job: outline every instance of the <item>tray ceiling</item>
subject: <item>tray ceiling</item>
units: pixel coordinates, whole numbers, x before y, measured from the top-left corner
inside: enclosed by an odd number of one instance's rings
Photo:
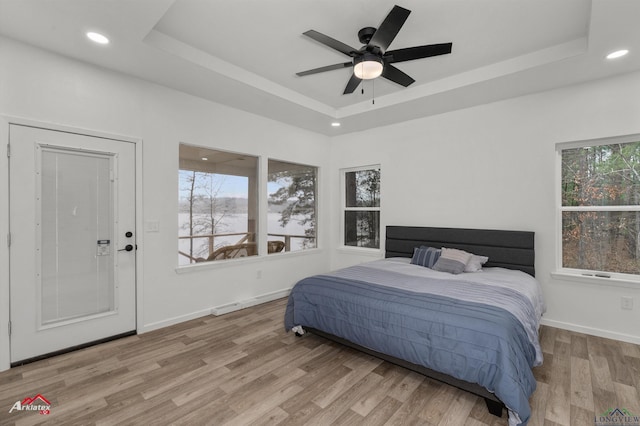
[[[634,21],[640,14],[640,2],[633,0],[516,0],[411,0],[399,1],[273,0],[135,0],[0,0],[0,34],[83,61],[171,87],[194,95],[303,128],[330,135],[360,130],[633,71],[640,67],[640,28]],[[352,95],[341,95],[352,71],[348,68],[302,77],[295,76],[295,72],[346,61],[350,58],[301,34],[310,28],[358,48],[357,30],[367,26],[377,27],[396,3],[412,12],[389,49],[453,41],[452,54],[396,64],[417,81],[406,88],[381,78],[363,83]],[[112,40],[107,47],[94,46],[83,37],[88,30],[100,31]],[[604,55],[625,46],[632,54],[615,61],[604,60]],[[341,127],[330,127],[331,121],[341,121]]]

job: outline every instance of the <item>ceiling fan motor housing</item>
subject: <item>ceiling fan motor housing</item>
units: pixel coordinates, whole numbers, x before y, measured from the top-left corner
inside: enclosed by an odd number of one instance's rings
[[[376,28],[370,27],[364,27],[366,28],[362,28],[358,33],[358,35],[359,41],[363,44],[368,44],[371,39],[376,31]]]

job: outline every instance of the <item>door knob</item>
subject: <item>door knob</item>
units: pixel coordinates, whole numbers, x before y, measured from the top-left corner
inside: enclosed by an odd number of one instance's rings
[[[133,250],[133,245],[129,244],[127,245],[126,245],[124,249],[117,250],[120,251],[125,251],[129,252]]]

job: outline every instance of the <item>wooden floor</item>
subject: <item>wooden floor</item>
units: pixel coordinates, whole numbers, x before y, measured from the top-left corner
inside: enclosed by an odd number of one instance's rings
[[[133,425],[197,424],[230,425],[507,425],[506,417],[498,418],[488,414],[483,401],[476,397],[406,370],[312,335],[297,338],[283,330],[284,299],[218,317],[206,317],[141,335],[130,337],[19,367],[0,373],[0,425],[62,424]],[[633,414],[640,414],[640,346],[544,327],[540,335],[545,357],[544,365],[535,369],[538,387],[531,400],[533,415],[529,425],[594,425],[594,416],[610,408],[625,408]],[[8,412],[15,402],[39,394],[51,402],[50,415],[20,411]]]

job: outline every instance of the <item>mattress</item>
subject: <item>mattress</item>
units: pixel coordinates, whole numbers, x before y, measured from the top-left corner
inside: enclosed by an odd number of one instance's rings
[[[361,346],[482,386],[497,396],[508,408],[510,425],[526,424],[531,414],[528,399],[537,387],[531,368],[542,363],[542,354],[538,340],[539,321],[545,309],[539,283],[532,277],[522,272],[500,268],[485,268],[478,272],[453,275],[410,264],[406,258],[392,258],[367,263],[303,279],[293,287],[285,313],[285,328],[289,330],[297,326],[314,328],[350,341]]]

